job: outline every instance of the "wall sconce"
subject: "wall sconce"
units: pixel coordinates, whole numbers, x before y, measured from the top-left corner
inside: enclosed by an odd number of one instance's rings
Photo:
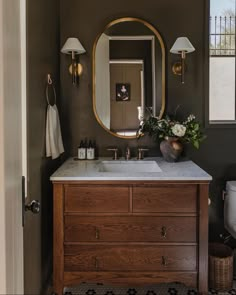
[[[86,51],[80,42],[77,38],[68,38],[61,50],[62,53],[65,54],[70,54],[72,59],[72,63],[69,68],[69,71],[72,76],[72,83],[75,85],[77,82],[77,78],[82,74],[83,68],[81,64],[77,62],[76,57],[76,55],[82,54],[86,52]]]
[[[170,51],[172,53],[181,55],[181,62],[176,62],[172,67],[172,72],[177,75],[181,75],[181,83],[184,84],[185,66],[185,62],[186,54],[189,53],[194,52],[195,50],[195,49],[187,37],[179,37],[175,42]]]

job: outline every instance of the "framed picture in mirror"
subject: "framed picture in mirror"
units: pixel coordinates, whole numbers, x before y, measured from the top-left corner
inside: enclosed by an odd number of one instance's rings
[[[116,101],[130,101],[130,84],[128,83],[116,83]]]

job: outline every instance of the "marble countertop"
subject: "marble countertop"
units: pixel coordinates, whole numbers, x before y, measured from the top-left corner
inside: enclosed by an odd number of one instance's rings
[[[136,171],[128,172],[100,172],[99,165],[102,161],[112,161],[117,163],[117,161],[114,161],[109,158],[100,158],[97,160],[83,160],[79,161],[72,158],[69,159],[56,171],[54,173],[50,178],[51,181],[83,181],[114,180],[127,181],[134,180],[132,181],[144,180],[148,181],[165,180],[173,181],[177,180],[181,181],[186,180],[191,181],[209,181],[213,178],[197,165],[193,162],[189,160],[182,160],[178,162],[174,163],[169,163],[163,160],[163,158],[157,157],[153,158],[149,157],[143,160],[146,161],[156,161],[161,170],[160,172],[134,172]],[[138,161],[135,159],[131,159],[131,161]],[[118,161],[120,161],[125,159],[119,159]]]

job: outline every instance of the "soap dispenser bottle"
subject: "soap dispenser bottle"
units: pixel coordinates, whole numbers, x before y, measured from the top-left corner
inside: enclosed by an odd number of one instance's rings
[[[89,160],[93,160],[95,157],[95,150],[94,148],[91,140],[89,140],[89,143],[87,149],[87,159]]]
[[[86,159],[86,148],[85,148],[83,140],[81,140],[78,150],[78,158],[79,160],[83,160]]]

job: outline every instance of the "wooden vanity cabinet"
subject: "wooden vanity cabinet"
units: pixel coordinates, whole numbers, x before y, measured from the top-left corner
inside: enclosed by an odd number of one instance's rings
[[[77,285],[82,282],[101,282],[107,284],[119,284],[126,285],[149,284],[164,282],[181,282],[198,289],[201,294],[207,294],[208,262],[208,182],[141,182],[130,181],[98,182],[54,181],[54,265],[53,274],[54,290],[58,295],[62,295],[64,286]]]

